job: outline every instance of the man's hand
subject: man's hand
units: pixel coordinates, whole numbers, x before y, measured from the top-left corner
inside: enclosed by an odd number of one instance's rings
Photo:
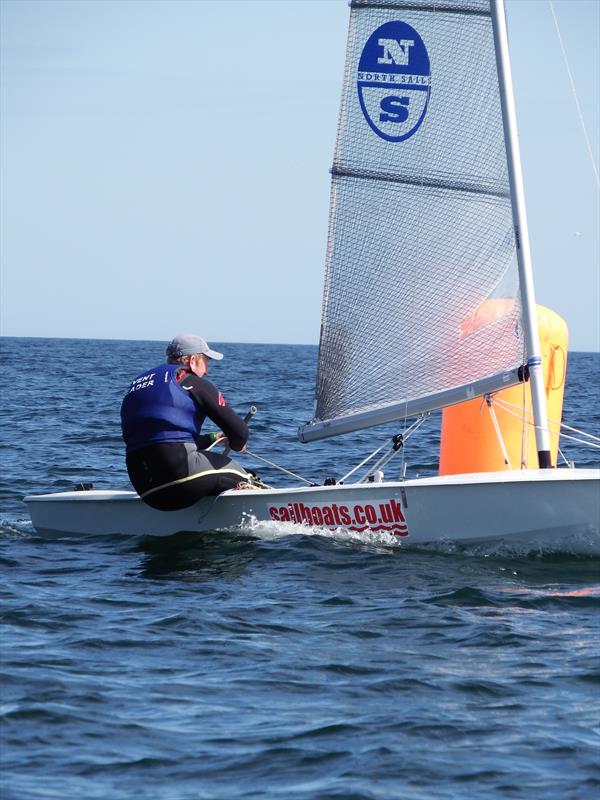
[[[221,446],[226,449],[230,449],[229,439],[221,432],[219,432],[215,441],[215,445]],[[235,451],[234,452],[238,452],[242,453],[246,451],[246,444],[242,449],[236,450],[234,448],[230,448]]]

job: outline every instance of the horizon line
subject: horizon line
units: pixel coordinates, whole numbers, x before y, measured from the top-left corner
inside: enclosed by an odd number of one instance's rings
[[[164,339],[121,338],[103,337],[52,336],[30,335],[32,336],[15,335],[0,333],[0,339],[10,338],[17,339],[48,339],[82,341],[131,342],[164,342]],[[219,344],[254,345],[293,346],[305,347],[307,346],[316,347],[320,346],[318,342],[279,342],[229,341],[211,337],[211,340]],[[585,353],[600,354],[600,347],[597,349],[587,349],[567,350],[568,353]]]

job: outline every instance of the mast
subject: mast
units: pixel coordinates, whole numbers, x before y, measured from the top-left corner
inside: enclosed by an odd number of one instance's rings
[[[539,468],[551,468],[550,442],[537,317],[532,270],[529,237],[526,215],[525,201],[509,55],[504,0],[491,0],[492,23],[499,80],[500,97],[507,154],[509,180],[512,198],[512,210],[522,303],[522,320],[528,357],[527,364],[529,369],[532,403]]]

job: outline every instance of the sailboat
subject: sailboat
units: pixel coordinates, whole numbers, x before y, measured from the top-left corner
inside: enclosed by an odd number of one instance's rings
[[[342,479],[325,485],[227,491],[178,512],[159,512],[143,504],[135,492],[91,489],[25,497],[35,529],[43,536],[114,534],[161,536],[277,523],[395,536],[407,543],[505,541],[526,543],[600,542],[600,469],[555,468],[547,411],[503,0],[352,0],[342,100],[333,168],[322,319],[313,418],[298,430],[303,443],[393,422],[404,426],[359,480],[352,478],[368,459]],[[510,386],[526,385],[531,398],[537,464],[533,466],[386,481],[382,469],[431,412],[481,397],[492,408],[495,397]]]

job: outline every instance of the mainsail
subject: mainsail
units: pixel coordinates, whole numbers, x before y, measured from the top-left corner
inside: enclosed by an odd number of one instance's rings
[[[332,177],[330,216],[314,419],[300,430],[300,439],[308,441],[421,413],[514,384],[526,356],[521,316],[518,268],[490,0],[352,0],[345,74]]]

